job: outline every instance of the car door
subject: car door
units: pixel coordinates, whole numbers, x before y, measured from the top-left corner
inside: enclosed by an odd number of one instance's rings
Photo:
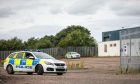
[[[32,65],[34,59],[29,59],[29,56],[33,56],[31,53],[27,52],[18,52],[20,53],[16,53],[18,54],[16,55],[14,60],[15,60],[14,64],[15,68],[15,71],[30,72],[35,70],[34,69]]]
[[[18,71],[23,71],[24,69],[24,65],[22,65],[22,59],[24,52],[20,52],[16,53],[16,55],[14,57],[14,65],[15,69],[13,70]]]
[[[6,59],[6,63],[9,64],[10,64],[14,67],[12,68],[15,69],[14,62],[15,58],[14,58],[17,54],[18,53],[13,53],[8,56],[10,57]]]
[[[23,55],[23,64],[25,64],[24,71],[27,71],[25,72],[30,71],[28,72],[33,71],[34,71],[34,66],[33,65],[34,59],[31,59],[28,57],[32,56],[34,58],[33,54],[29,52],[25,52]],[[24,61],[25,60],[27,61]]]

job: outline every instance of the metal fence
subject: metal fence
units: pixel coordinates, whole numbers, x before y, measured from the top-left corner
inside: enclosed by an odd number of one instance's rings
[[[128,73],[126,72],[131,72],[136,71],[140,72],[140,27],[136,27],[138,28],[123,29],[120,31],[120,39],[121,55],[121,60],[120,62],[122,71]]]
[[[56,58],[59,58],[64,57],[67,52],[79,52],[77,53],[81,54],[82,57],[97,56],[98,52],[97,49],[98,51],[97,47],[67,47],[63,48],[55,48],[41,49],[40,50],[53,56]],[[15,51],[0,51],[0,59],[4,59],[11,53]]]

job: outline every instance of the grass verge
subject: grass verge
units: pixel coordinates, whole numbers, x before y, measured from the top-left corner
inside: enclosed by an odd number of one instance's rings
[[[67,65],[67,69],[70,70],[78,70],[86,68],[85,67],[85,62],[83,60],[77,59],[72,59],[74,60],[68,59],[66,62]]]
[[[0,67],[2,67],[4,62],[4,60],[0,60]]]

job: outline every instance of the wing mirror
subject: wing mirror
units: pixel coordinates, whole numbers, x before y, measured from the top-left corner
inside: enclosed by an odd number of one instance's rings
[[[36,59],[32,56],[29,56],[29,59]]]

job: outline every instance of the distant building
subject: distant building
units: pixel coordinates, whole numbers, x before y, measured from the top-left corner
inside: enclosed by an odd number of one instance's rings
[[[120,56],[120,33],[119,35],[120,31],[121,30],[114,30],[116,31],[112,31],[102,32],[102,43],[101,41],[98,45],[98,56]]]
[[[120,56],[120,40],[116,40],[114,41],[110,41],[102,42],[98,44],[98,56]]]
[[[119,30],[103,32],[102,35],[102,43],[101,41],[98,45],[98,56],[121,56],[121,59],[120,64],[122,73],[127,73],[135,71],[140,72],[140,27],[134,27],[132,28],[128,28]]]
[[[123,73],[136,72],[134,71],[140,72],[140,27],[136,27],[132,28],[122,29],[120,32],[120,40],[121,52],[120,56],[121,54],[121,64],[120,62],[121,66],[121,69]]]
[[[102,32],[102,42],[109,41],[121,40],[120,39],[120,35],[119,34],[120,30],[118,30],[114,31]]]
[[[102,43],[101,41],[98,45],[98,56],[121,56],[119,55],[125,56],[123,55],[127,56],[130,56],[130,54],[133,55],[140,55],[140,44],[139,40],[137,40],[135,39],[140,37],[140,27],[132,27],[134,28],[129,28],[118,30],[103,32],[102,35]],[[131,43],[127,43],[131,41],[129,40],[131,39],[132,39],[134,40],[131,40],[132,44],[133,45],[129,46],[130,44]],[[133,53],[131,50],[130,52],[131,48],[133,51],[134,49]],[[134,51],[138,51],[136,52],[134,52]],[[139,41],[139,45],[138,43]],[[136,33],[137,32],[139,33]],[[133,46],[134,45],[136,46]]]

